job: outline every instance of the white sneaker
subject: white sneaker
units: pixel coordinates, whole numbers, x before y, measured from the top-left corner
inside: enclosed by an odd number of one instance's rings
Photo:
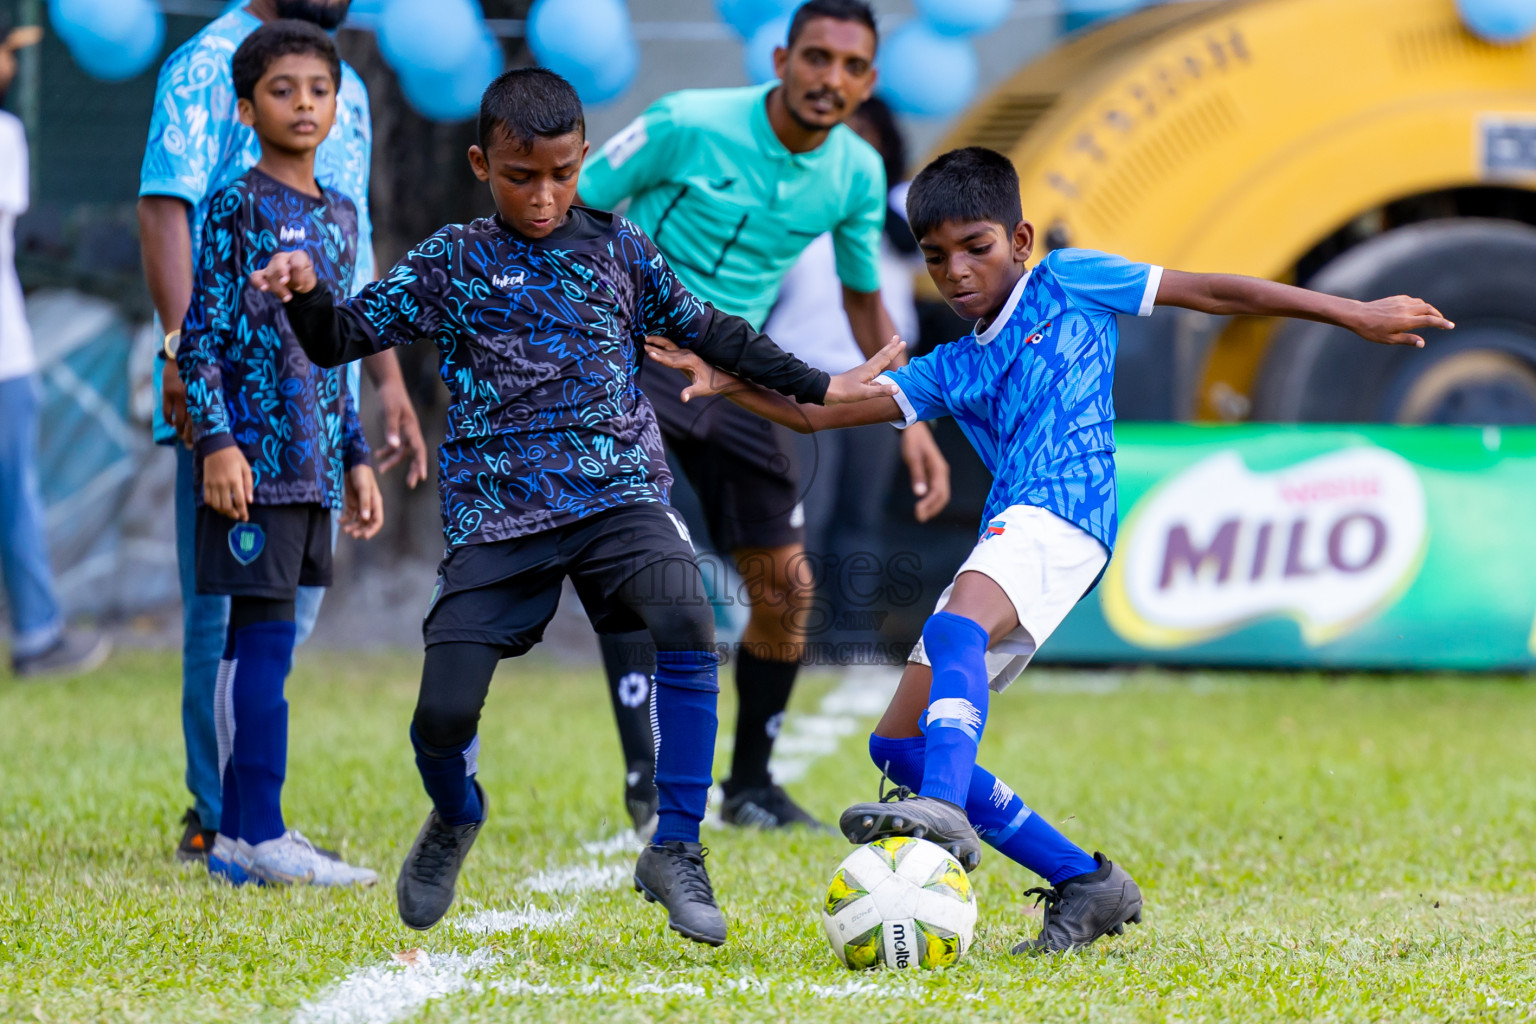
[[[210,877],[234,886],[244,885],[249,881],[261,882],[250,875],[252,847],[243,840],[233,839],[221,833],[216,835],[214,843],[207,859],[206,867]]]
[[[289,829],[283,836],[254,845],[248,870],[252,876],[269,884],[303,884],[327,886],[371,886],[378,881],[378,874],[370,869],[351,866],[343,861],[331,859],[322,854],[297,830]]]

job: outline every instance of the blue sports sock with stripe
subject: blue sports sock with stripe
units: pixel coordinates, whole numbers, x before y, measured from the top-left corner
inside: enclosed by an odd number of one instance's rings
[[[473,780],[478,770],[479,735],[461,744],[445,748],[431,746],[422,741],[413,722],[410,728],[410,738],[415,754],[415,760],[424,788],[441,820],[450,827],[476,823],[484,819],[484,811]]]
[[[281,807],[281,792],[285,780],[288,725],[288,707],[284,694],[284,684],[292,662],[296,631],[293,620],[253,622],[234,631],[234,666],[229,687],[229,700],[233,711],[232,766],[238,793],[239,837],[254,845],[281,836],[285,830]]]
[[[234,660],[235,639],[233,630],[227,630],[225,647],[219,663],[214,694],[214,717],[221,789],[221,812],[218,832],[230,838],[238,838],[240,826],[240,807],[237,782],[232,763],[234,725],[230,689],[237,666]]]
[[[1011,788],[978,764],[973,770],[964,806],[969,820],[983,840],[1004,855],[1046,879],[1052,885],[1098,868],[1094,859],[1021,801]],[[871,734],[869,745],[871,758],[895,783],[910,787],[924,776],[924,737],[889,738]]]
[[[719,688],[717,678],[718,659],[714,650],[691,651],[658,651],[650,711],[655,753],[655,782],[658,794],[658,826],[653,842],[658,845],[669,841],[697,842],[711,781],[717,722],[716,707]]]
[[[923,630],[923,644],[933,670],[929,701],[923,725],[926,736],[925,763],[920,794],[964,806],[987,713],[989,693],[985,658],[988,641],[987,631],[976,621],[943,610],[930,616]]]

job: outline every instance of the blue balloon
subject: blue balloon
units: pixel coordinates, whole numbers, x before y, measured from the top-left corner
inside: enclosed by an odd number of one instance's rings
[[[411,106],[424,117],[436,121],[457,121],[477,116],[485,88],[505,69],[505,56],[498,39],[483,27],[471,58],[449,72],[414,68],[402,71],[399,76],[402,90]]]
[[[1489,42],[1506,45],[1522,42],[1536,30],[1536,0],[1456,0],[1463,21],[1469,30]]]
[[[937,32],[920,20],[911,20],[898,27],[882,46],[877,61],[879,71],[878,88],[882,96],[899,112],[924,117],[942,117],[958,113],[969,103],[976,89],[979,74],[977,56],[968,41]]]
[[[617,96],[630,86],[639,67],[639,52],[630,28],[628,12],[621,0],[535,0],[527,21],[529,45],[539,63],[569,80],[584,102],[601,103]]]
[[[785,15],[773,19],[760,26],[751,36],[744,48],[744,59],[747,76],[754,83],[763,84],[777,79],[773,62],[773,51],[786,44],[790,17]]]
[[[151,0],[49,0],[48,9],[52,23],[74,58],[87,73],[99,79],[119,81],[134,77],[150,67],[163,44],[165,31],[164,15]]]
[[[936,31],[945,35],[964,36],[992,31],[1001,25],[1008,15],[1012,6],[1011,0],[915,0],[915,6],[920,16]]]
[[[483,52],[480,41],[485,28],[478,9],[470,0],[433,0],[429,4],[417,0],[389,0],[377,22],[378,43],[383,54],[398,73],[433,72],[446,75]]]
[[[716,7],[720,17],[744,39],[750,39],[767,23],[777,18],[789,16],[802,0],[716,0]]]
[[[1070,32],[1099,21],[1124,15],[1137,8],[1148,5],[1152,0],[1066,0],[1063,4],[1063,30]]]

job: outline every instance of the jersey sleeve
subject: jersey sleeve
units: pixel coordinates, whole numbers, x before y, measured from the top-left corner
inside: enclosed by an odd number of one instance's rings
[[[837,273],[843,285],[856,292],[872,292],[880,290],[880,263],[881,239],[885,221],[886,193],[884,169],[872,158],[869,169],[860,171],[859,184],[854,191],[857,197],[844,218],[832,229]]]
[[[1058,249],[1049,254],[1045,262],[1073,304],[1087,311],[1142,316],[1151,315],[1163,271],[1161,266],[1133,262],[1121,256],[1091,250],[1075,249]]]
[[[141,168],[139,195],[170,195],[196,206],[208,192],[215,169],[215,155],[223,152],[230,134],[238,125],[228,54],[218,54],[209,43],[196,42],[175,52],[162,66],[157,82],[148,138]]]
[[[608,140],[596,154],[585,163],[580,175],[578,191],[584,204],[601,209],[611,209],[625,199],[634,197],[668,180],[669,169],[677,165],[676,153],[683,132],[674,115],[671,97],[663,97]]]
[[[691,347],[709,325],[711,314],[708,306],[689,291],[678,278],[665,257],[646,234],[628,221],[621,221],[619,238],[636,278],[637,298],[635,326],[640,334],[666,337],[682,347]]]
[[[186,387],[187,407],[198,452],[205,456],[236,443],[231,431],[222,380],[221,357],[232,335],[244,278],[240,265],[241,233],[239,222],[244,205],[240,191],[230,187],[213,201],[206,219],[194,269],[194,285],[176,356],[178,371]]]
[[[917,422],[935,419],[952,413],[946,402],[946,390],[943,378],[943,367],[938,358],[940,349],[909,361],[906,365],[883,373],[875,380],[895,385],[898,390],[893,397],[902,413],[904,422],[894,424],[901,430]]]

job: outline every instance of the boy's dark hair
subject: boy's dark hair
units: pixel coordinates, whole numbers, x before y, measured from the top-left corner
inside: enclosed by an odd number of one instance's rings
[[[1023,220],[1019,178],[1015,169],[1006,156],[988,148],[972,146],[946,152],[924,167],[913,180],[906,200],[908,219],[913,235],[918,239],[947,221],[985,221],[999,224],[1010,232]]]
[[[536,138],[554,138],[575,132],[585,137],[585,124],[582,104],[574,88],[560,75],[542,67],[523,67],[504,72],[487,87],[482,98],[478,127],[479,146],[487,153],[496,136],[509,139],[525,150],[531,148]]]
[[[807,25],[816,18],[830,18],[841,21],[857,22],[868,27],[874,36],[878,48],[879,33],[874,13],[867,0],[808,0],[796,9],[790,22],[787,37],[787,47],[792,48]]]
[[[341,82],[341,62],[333,41],[324,31],[314,24],[294,19],[281,19],[263,25],[247,36],[234,53],[232,60],[232,74],[236,97],[253,101],[255,86],[274,62],[282,57],[296,54],[313,55],[327,63],[334,86],[339,90]]]

